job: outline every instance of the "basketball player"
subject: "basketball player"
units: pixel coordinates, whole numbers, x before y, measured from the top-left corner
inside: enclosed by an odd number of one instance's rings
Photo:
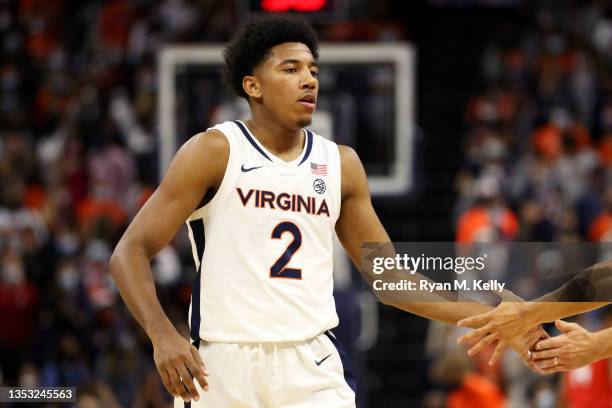
[[[360,246],[365,242],[390,242],[372,207],[365,172],[356,152],[304,129],[311,121],[318,93],[317,39],[310,25],[302,19],[271,16],[249,22],[225,50],[225,78],[234,91],[250,103],[251,119],[221,123],[189,139],[176,154],[159,187],[136,216],[117,245],[111,260],[111,271],[124,300],[153,343],[155,362],[167,390],[176,397],[174,406],[182,406],[183,400],[205,407],[355,407],[355,381],[340,345],[330,330],[338,324],[332,291],[332,239],[335,232],[355,264],[359,266]],[[190,308],[191,344],[178,333],[162,310],[156,295],[148,261],[173,237],[183,222],[187,222],[197,273]],[[456,323],[459,319],[491,309],[476,303],[459,309],[456,303],[392,302],[397,306],[429,318]]]

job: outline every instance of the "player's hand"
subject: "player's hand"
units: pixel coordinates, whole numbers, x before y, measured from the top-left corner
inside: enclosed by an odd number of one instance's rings
[[[193,400],[199,400],[199,395],[197,392],[193,379],[196,379],[204,391],[208,391],[208,385],[205,376],[209,375],[201,358],[197,349],[178,333],[174,330],[172,332],[153,340],[154,354],[154,360],[161,377],[164,385],[170,394],[176,397],[180,397],[186,402]]]
[[[534,326],[525,336],[511,340],[507,345],[511,348],[522,358],[526,365],[534,371],[534,372],[541,373],[541,372],[532,359],[533,354],[535,350],[535,346],[542,340],[550,337],[546,331],[540,326]],[[495,364],[491,361],[498,361],[501,357],[505,347],[496,347],[489,364]]]
[[[598,351],[594,333],[592,333],[575,323],[569,323],[561,320],[557,320],[554,325],[564,334],[539,341],[536,345],[536,349],[531,356],[533,361],[540,371],[541,374],[549,374],[560,371],[566,371],[584,366],[598,359]]]
[[[461,327],[474,327],[478,328],[456,340],[460,344],[476,343],[469,349],[468,355],[472,356],[485,348],[490,344],[497,342],[496,350],[490,360],[490,364],[494,364],[498,361],[506,347],[510,343],[515,339],[521,338],[525,336],[537,326],[524,311],[524,303],[518,302],[502,302],[496,308],[485,313],[461,320],[457,324]]]

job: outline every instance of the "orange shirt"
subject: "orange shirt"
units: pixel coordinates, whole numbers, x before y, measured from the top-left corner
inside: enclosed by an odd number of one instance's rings
[[[563,376],[568,407],[573,408],[612,408],[612,390],[608,370],[609,360],[605,359],[592,363],[587,366],[567,372]]]
[[[446,405],[447,408],[501,408],[505,406],[505,401],[503,395],[495,383],[478,374],[468,374],[465,377],[461,388],[449,394]]]
[[[484,207],[475,206],[466,211],[458,220],[456,235],[456,241],[462,243],[470,243],[475,242],[479,233],[488,228],[497,227],[503,235],[505,239],[513,240],[518,233],[519,225],[517,218],[511,210],[504,208],[500,214],[500,219],[496,220],[492,219],[491,212]]]

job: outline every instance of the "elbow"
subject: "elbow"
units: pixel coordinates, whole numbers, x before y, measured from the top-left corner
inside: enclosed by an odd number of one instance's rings
[[[122,265],[125,265],[128,258],[129,254],[134,252],[130,245],[121,239],[113,251],[109,261],[109,270],[112,278],[116,281],[118,277],[121,273],[124,268]]]
[[[122,255],[122,252],[120,246],[118,245],[114,250],[110,258],[109,263],[109,270],[110,274],[114,281],[116,281],[121,268],[120,267]]]
[[[127,240],[123,237],[114,249],[109,261],[109,270],[112,277],[115,282],[126,272],[135,267],[144,263],[150,262],[153,257],[149,255],[150,251],[147,251],[145,244],[139,241]]]
[[[388,293],[385,293],[388,291],[379,291],[375,290],[373,291],[378,301],[383,304],[387,306],[395,306],[395,304],[392,300]]]

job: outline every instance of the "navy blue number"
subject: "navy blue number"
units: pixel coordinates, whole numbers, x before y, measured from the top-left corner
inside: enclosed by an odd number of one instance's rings
[[[301,279],[301,269],[285,267],[300,247],[302,242],[302,236],[298,226],[291,222],[286,221],[280,223],[273,229],[271,237],[273,239],[280,239],[283,233],[290,232],[293,236],[293,241],[288,246],[284,252],[270,268],[270,277],[274,278],[278,278]]]

